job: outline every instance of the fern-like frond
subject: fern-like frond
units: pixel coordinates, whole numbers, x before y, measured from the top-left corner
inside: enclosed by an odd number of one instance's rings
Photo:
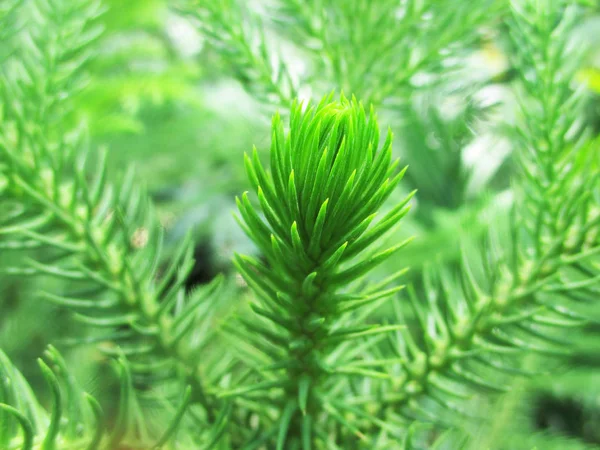
[[[31,41],[21,55],[15,57],[14,65],[27,71],[3,78],[3,99],[4,115],[0,128],[0,244],[3,249],[30,253],[25,265],[0,269],[5,273],[27,276],[52,276],[65,280],[63,292],[40,292],[41,298],[76,311],[79,320],[105,330],[104,334],[93,339],[119,345],[118,350],[110,345],[101,347],[109,355],[125,354],[129,360],[136,383],[147,384],[159,380],[172,380],[175,389],[171,395],[178,395],[183,387],[182,379],[188,379],[194,389],[193,401],[202,403],[211,419],[216,414],[210,401],[204,394],[199,352],[211,337],[204,326],[216,311],[214,300],[221,281],[220,276],[209,286],[187,293],[184,283],[194,265],[190,241],[184,241],[166,270],[162,270],[162,229],[145,194],[135,185],[132,171],[116,186],[108,181],[104,153],[96,159],[89,158],[85,134],[71,128],[66,116],[71,106],[66,100],[80,78],[80,66],[90,53],[86,49],[90,36],[85,25],[86,19],[93,20],[97,11],[97,2],[77,2],[77,15],[72,2],[52,2],[53,7],[65,10],[40,10],[41,16],[64,21],[45,28],[45,39]],[[61,57],[61,66],[42,59],[38,67],[29,68],[29,59],[39,54],[56,55],[53,45],[67,33],[73,49]],[[42,88],[41,99],[28,90]],[[223,354],[212,356],[223,362]],[[39,76],[47,80],[39,86]]]
[[[184,242],[165,272],[160,276],[162,235],[160,227],[143,193],[133,187],[133,177],[127,177],[117,189],[106,184],[104,161],[91,163],[79,158],[80,168],[74,168],[75,162],[66,158],[60,172],[52,167],[50,153],[43,153],[35,164],[45,166],[42,171],[23,163],[18,153],[2,146],[2,155],[10,165],[4,176],[3,203],[5,207],[0,224],[0,234],[4,239],[3,245],[15,250],[39,249],[23,267],[3,267],[3,272],[25,276],[51,276],[64,279],[69,287],[65,292],[40,292],[41,298],[78,312],[78,320],[107,330],[100,340],[117,343],[121,349],[114,351],[109,345],[102,348],[108,354],[124,352],[131,361],[133,372],[144,380],[171,379],[178,362],[187,368],[182,375],[194,378],[200,349],[208,337],[198,335],[198,325],[215,311],[213,300],[222,279],[218,278],[210,285],[186,295],[184,283],[193,266],[190,242]],[[87,175],[91,169],[100,169],[94,181],[88,186]]]
[[[581,106],[581,92],[572,90],[577,58],[572,59],[571,30],[577,19],[577,7],[546,1],[514,0],[509,28],[518,46],[519,66],[523,74],[522,120],[516,129],[522,139],[514,154],[521,173],[516,181],[517,191],[506,231],[500,226],[490,236],[479,258],[466,251],[459,270],[440,269],[434,277],[425,277],[423,298],[414,290],[409,290],[410,313],[398,305],[398,321],[414,316],[416,324],[405,332],[399,332],[392,344],[397,353],[398,362],[385,369],[394,380],[384,402],[406,417],[421,417],[430,420],[443,420],[459,412],[459,417],[469,417],[467,400],[475,392],[502,392],[510,387],[501,375],[524,374],[517,357],[526,351],[555,356],[568,354],[569,336],[589,320],[597,320],[594,311],[585,305],[597,299],[600,217],[598,209],[599,179],[598,141],[582,139],[577,119]],[[367,398],[356,398],[356,403],[379,401]]]

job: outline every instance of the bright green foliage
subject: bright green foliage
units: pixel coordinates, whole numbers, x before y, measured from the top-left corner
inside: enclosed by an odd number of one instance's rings
[[[215,290],[219,283],[186,297],[182,284],[192,265],[192,257],[185,242],[161,278],[156,277],[163,238],[152,209],[138,187],[133,184],[133,172],[129,173],[116,188],[108,184],[104,154],[94,161],[87,160],[86,146],[77,130],[66,133],[68,104],[63,105],[64,89],[77,88],[79,67],[67,62],[65,70],[51,61],[42,60],[40,67],[29,67],[26,59],[19,59],[30,78],[43,77],[47,80],[46,89],[57,89],[42,102],[25,91],[19,99],[20,79],[5,78],[5,108],[2,126],[0,185],[3,205],[0,227],[3,249],[44,250],[22,267],[6,267],[4,272],[23,276],[52,275],[69,281],[69,290],[61,293],[40,293],[40,297],[80,311],[79,319],[96,326],[110,328],[128,326],[116,334],[111,331],[105,338],[119,340],[123,351],[131,358],[140,357],[135,366],[139,372],[161,377],[170,371],[168,351],[159,359],[155,353],[147,354],[157,346],[164,349],[178,348],[177,353],[193,353],[195,349],[178,347],[180,341],[193,325],[203,301]],[[66,25],[57,24],[45,30],[57,33],[46,37],[44,44],[68,31],[74,33],[70,42],[80,51],[90,40],[83,18],[67,15],[86,12],[91,21],[97,10],[88,5],[84,10],[51,11],[48,15],[65,21]],[[52,139],[58,131],[64,133],[58,141]],[[41,86],[36,83],[26,87],[36,89]],[[76,61],[86,60],[72,54]],[[61,82],[49,84],[55,78]]]
[[[2,245],[3,250],[35,250],[35,258],[28,258],[24,266],[5,267],[3,272],[25,276],[49,275],[67,281],[69,288],[61,293],[40,292],[39,297],[78,312],[76,319],[93,326],[107,330],[93,340],[110,341],[119,344],[118,350],[109,345],[102,348],[106,354],[117,356],[123,352],[129,357],[135,378],[146,383],[153,379],[177,381],[175,388],[181,388],[180,382],[190,382],[196,386],[197,400],[210,407],[202,393],[202,386],[195,365],[195,356],[209,336],[196,336],[191,346],[185,340],[207,316],[206,307],[215,306],[211,301],[222,280],[218,278],[209,286],[186,294],[183,284],[193,265],[189,242],[183,242],[169,267],[158,277],[158,263],[163,238],[152,211],[140,192],[132,186],[132,176],[122,181],[117,190],[106,184],[105,169],[101,160],[95,167],[100,170],[91,186],[87,186],[85,159],[79,158],[79,165],[65,155],[57,168],[49,152],[40,153],[29,166],[23,163],[19,154],[10,152],[7,147],[1,148],[11,170],[3,187],[3,206],[0,233],[4,238]]]
[[[29,26],[29,34],[27,39],[19,39],[14,46],[15,55],[2,66],[4,79],[2,84],[3,108],[7,120],[18,120],[28,133],[55,145],[59,140],[68,140],[67,130],[73,126],[72,97],[78,94],[85,84],[84,70],[89,56],[89,48],[94,44],[102,30],[97,22],[102,10],[100,2],[76,1],[70,2],[49,2],[41,1],[29,2],[29,8],[14,12],[12,20],[16,22],[20,16]],[[36,141],[24,144],[31,147],[28,151],[36,152]]]
[[[79,449],[83,448],[97,449],[103,433],[103,414],[96,400],[82,391],[73,378],[67,371],[66,364],[56,349],[49,347],[45,355],[45,359],[39,359],[38,364],[52,392],[52,407],[49,413],[42,408],[25,380],[4,354],[0,351],[0,375],[4,381],[0,387],[0,446],[5,449],[22,448],[28,450],[33,448],[48,449]]]
[[[198,21],[204,35],[218,48],[221,55],[230,69],[252,95],[268,104],[287,106],[291,104],[297,93],[297,86],[288,69],[281,59],[281,54],[273,50],[267,43],[261,21],[244,3],[237,0],[225,0],[219,3],[202,0],[178,0],[176,4],[181,12],[192,17]]]
[[[510,388],[501,374],[520,373],[518,360],[506,357],[523,351],[554,355],[568,354],[571,340],[560,329],[575,331],[581,328],[593,312],[584,306],[597,297],[598,255],[600,244],[598,240],[600,177],[597,142],[580,140],[576,124],[581,93],[572,91],[570,85],[576,67],[565,55],[570,30],[577,17],[576,7],[565,10],[551,2],[514,1],[512,6],[511,33],[517,45],[517,58],[528,58],[533,71],[524,75],[523,123],[515,131],[520,136],[516,156],[521,173],[515,190],[516,194],[509,225],[513,240],[500,242],[497,229],[492,231],[481,256],[470,261],[464,256],[459,272],[442,268],[433,276],[426,276],[424,283],[425,299],[421,299],[410,289],[408,298],[419,323],[410,332],[399,336],[395,347],[402,362],[389,371],[401,373],[400,381],[388,395],[387,402],[406,409],[406,413],[430,418],[446,411],[468,413],[462,404],[472,391],[501,392]],[[400,307],[397,320],[403,320]],[[433,408],[428,400],[438,403]]]
[[[0,297],[13,297],[3,283],[29,284],[15,299],[30,293],[74,317],[35,317],[40,328],[65,327],[72,318],[80,323],[80,336],[62,342],[82,345],[85,357],[100,360],[91,378],[103,381],[97,396],[107,414],[80,386],[80,354],[49,349],[39,364],[49,395],[38,394],[32,371],[23,370],[34,389],[0,350],[0,449],[161,448],[317,450],[324,449],[452,449],[511,448],[524,431],[503,437],[520,394],[515,381],[566,365],[595,364],[600,270],[600,150],[586,122],[587,92],[575,82],[585,54],[575,31],[584,14],[583,2],[546,0],[478,1],[455,4],[423,0],[275,1],[269,17],[252,2],[177,1],[178,19],[201,30],[214,54],[184,61],[165,31],[167,4],[160,0],[132,3],[130,9],[113,0],[6,0],[0,6]],[[103,135],[142,129],[146,119],[140,106],[151,97],[165,109],[198,108],[186,124],[202,137],[207,129],[195,80],[218,59],[259,102],[282,109],[272,119],[269,150],[224,158],[225,173],[245,170],[252,193],[237,198],[239,224],[256,247],[245,256],[238,247],[233,262],[242,278],[219,275],[200,287],[190,288],[196,262],[190,235],[171,247],[171,235],[132,170],[120,178],[108,168],[122,160],[97,149]],[[465,87],[457,74],[487,25],[499,33],[506,26],[506,53],[512,65],[518,110],[513,122],[504,126],[514,162],[498,172],[505,191],[479,193],[474,207],[465,187],[474,174],[465,168],[466,148],[479,129],[470,125],[493,108],[476,104],[474,93],[485,78]],[[421,248],[430,248],[409,274],[404,264],[413,257],[408,237],[415,229],[436,228],[448,217],[444,240],[426,240]],[[426,141],[408,149],[392,147],[392,132],[381,133],[373,107],[365,109],[361,101],[389,114],[383,121],[414,129],[401,142]],[[131,37],[142,26],[155,47],[138,52],[130,40],[116,51],[101,33]],[[231,136],[225,131],[193,156],[207,174],[215,168],[204,159]],[[101,367],[111,360],[120,385],[118,401],[108,392]],[[449,95],[468,97],[469,104],[452,115],[435,102]],[[144,54],[163,68],[149,74],[128,59]],[[352,93],[351,99],[326,95],[317,103],[297,97],[317,97],[332,90]],[[223,178],[223,197],[232,198],[240,185]],[[413,171],[400,167],[398,152],[417,165]],[[475,220],[460,237],[455,224]],[[178,150],[167,134],[165,153]],[[296,56],[307,66],[296,72],[292,63]],[[21,339],[17,325],[5,334]],[[413,197],[419,214],[408,214]],[[133,63],[125,70],[116,70],[121,61]],[[435,264],[441,253],[450,263]],[[271,39],[277,32],[289,43]],[[98,354],[84,344],[98,344]]]
[[[483,25],[497,12],[505,8],[504,2],[482,0],[449,4],[442,2],[405,1],[385,0],[375,2],[366,0],[351,0],[340,3],[333,0],[280,0],[277,17],[281,32],[287,33],[301,47],[307,47],[317,58],[318,73],[307,79],[319,83],[323,71],[338,89],[358,95],[363,99],[378,105],[385,101],[402,103],[409,95],[413,76],[420,72],[439,71],[441,63],[448,61],[440,56],[460,56],[477,37],[477,27]]]
[[[310,447],[316,435],[325,435],[327,424],[317,418],[323,410],[330,412],[330,417],[346,425],[339,412],[327,399],[325,386],[339,375],[369,375],[369,371],[344,366],[353,360],[350,344],[353,340],[393,331],[398,327],[367,325],[351,312],[388,298],[402,287],[382,290],[386,283],[367,289],[348,288],[407,243],[383,250],[371,251],[371,247],[407,213],[410,196],[378,220],[374,221],[383,203],[402,178],[405,169],[398,172],[398,160],[392,162],[391,133],[379,149],[379,129],[372,110],[367,118],[363,107],[356,100],[331,102],[331,97],[325,97],[318,106],[293,105],[289,133],[285,133],[279,115],[273,119],[270,174],[266,173],[255,151],[251,157],[245,156],[249,179],[256,190],[265,220],[260,217],[245,193],[238,202],[244,228],[266,257],[266,264],[247,256],[237,256],[235,262],[241,273],[258,294],[261,301],[251,307],[260,318],[244,321],[247,332],[241,333],[242,339],[255,343],[256,348],[268,358],[270,372],[278,375],[256,385],[236,389],[230,394],[259,391],[279,386],[284,392],[284,407],[279,423],[277,448]]]
[[[121,401],[116,419],[111,419],[111,431],[106,426],[108,421],[96,399],[82,390],[69,370],[65,361],[58,351],[50,346],[46,351],[43,359],[38,359],[38,365],[52,393],[52,406],[49,412],[42,408],[25,380],[4,354],[0,352],[0,374],[5,383],[0,386],[0,445],[5,449],[76,450],[85,449],[90,450],[103,449],[110,450],[128,445],[137,446],[141,444],[156,449],[169,447],[164,446],[173,438],[173,430],[178,427],[190,401],[190,390],[187,389],[171,424],[160,439],[152,440],[141,418],[141,411],[133,390],[130,367],[123,356],[113,362],[120,379],[120,393]]]
[[[16,13],[21,2],[21,0],[4,1],[0,6],[0,39],[3,43],[2,49],[0,51],[0,62],[2,62],[10,55],[12,38],[18,28],[19,23],[16,19]]]
[[[96,55],[89,66],[89,84],[78,98],[75,106],[91,119],[88,124],[92,136],[111,136],[117,134],[128,136],[144,132],[146,125],[141,117],[147,109],[158,108],[176,101],[187,107],[200,104],[201,98],[194,85],[200,77],[200,67],[187,61],[178,60],[176,44],[165,35],[164,28],[169,18],[167,1],[159,0],[132,0],[125,3],[118,0],[103,0],[106,10],[99,21],[105,29],[102,41],[105,50]]]
[[[20,265],[2,267],[3,274],[24,276],[50,276],[66,281],[61,292],[39,292],[38,297],[76,311],[76,318],[90,326],[102,328],[106,331],[91,340],[114,343],[101,348],[106,355],[128,355],[135,385],[167,379],[176,396],[188,382],[195,387],[194,400],[203,404],[207,415],[212,418],[216,413],[203,393],[203,382],[196,365],[196,354],[210,336],[198,334],[198,325],[212,315],[201,312],[213,304],[210,300],[221,283],[219,277],[208,287],[187,293],[183,283],[194,265],[189,242],[185,241],[174,256],[171,265],[158,275],[163,235],[151,207],[140,188],[134,185],[132,171],[116,186],[109,184],[104,154],[95,160],[88,159],[85,135],[78,129],[71,129],[69,94],[76,92],[86,58],[88,46],[97,35],[93,25],[99,6],[93,2],[47,4],[39,2],[42,16],[57,21],[40,28],[46,35],[25,43],[27,51],[15,57],[3,78],[3,115],[0,127],[0,191],[2,206],[0,213],[1,251],[29,252],[29,257]],[[56,40],[66,38],[73,47],[65,46],[65,56],[56,55],[52,50]],[[29,61],[28,56],[40,56],[38,61]],[[194,340],[187,339],[193,333]]]
[[[484,26],[506,8],[506,2],[483,0],[461,4],[412,0],[400,2],[393,0],[370,1],[364,0],[352,0],[341,2],[333,0],[275,0],[266,19],[260,16],[245,1],[233,0],[215,3],[203,0],[178,0],[183,11],[198,19],[201,27],[246,90],[262,102],[289,107],[299,90],[305,87],[318,95],[333,88],[354,94],[365,101],[379,105],[384,102],[398,106],[404,104],[415,88],[412,78],[417,74],[446,69],[451,56],[458,57],[478,38],[478,27]],[[302,55],[307,55],[310,61],[308,69],[298,74],[279,39],[287,38]],[[269,45],[265,30],[276,33],[278,45]],[[274,24],[274,30],[269,29],[269,18]]]

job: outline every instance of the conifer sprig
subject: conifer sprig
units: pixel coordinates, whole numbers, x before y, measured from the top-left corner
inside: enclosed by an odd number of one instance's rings
[[[379,141],[380,133],[373,110],[367,115],[364,109],[355,99],[332,102],[328,95],[317,106],[297,104],[291,110],[290,129],[286,135],[279,115],[273,118],[270,173],[265,172],[256,152],[245,157],[248,176],[258,196],[262,218],[245,193],[238,201],[242,227],[258,246],[267,261],[263,262],[247,256],[237,255],[234,262],[260,300],[251,306],[256,315],[240,334],[266,356],[277,375],[271,379],[221,395],[242,395],[246,392],[266,396],[276,387],[283,391],[282,414],[276,425],[278,429],[277,448],[289,448],[302,444],[306,450],[313,443],[318,429],[325,430],[316,418],[325,411],[333,421],[360,435],[344,418],[333,403],[325,401],[321,391],[327,383],[338,377],[369,375],[368,371],[352,370],[342,367],[349,360],[348,348],[339,344],[396,331],[399,326],[365,325],[360,323],[354,312],[392,296],[401,286],[370,293],[352,287],[372,269],[405,246],[407,241],[387,249],[373,250],[373,245],[408,212],[410,195],[377,221],[375,219],[383,204],[402,178],[406,168],[399,170],[399,160],[392,160],[390,132],[381,147]]]
[[[279,49],[275,48],[266,37],[262,20],[252,11],[250,6],[236,0],[227,0],[220,2],[200,0],[181,0],[177,5],[177,10],[192,18],[212,45],[216,48],[236,78],[248,92],[262,102],[273,106],[288,108],[297,94],[297,81],[292,77]]]
[[[515,357],[524,351],[556,356],[568,354],[569,337],[559,331],[579,329],[593,315],[584,305],[597,297],[597,289],[600,218],[597,204],[600,178],[597,141],[581,140],[579,117],[582,103],[581,91],[572,89],[578,62],[571,41],[571,31],[578,17],[575,5],[565,8],[557,2],[514,0],[509,28],[517,46],[518,65],[522,68],[522,120],[515,131],[520,138],[514,154],[521,174],[515,181],[516,198],[507,226],[510,234],[492,232],[479,257],[465,253],[459,271],[439,268],[433,276],[425,276],[424,299],[409,289],[408,301],[418,322],[409,332],[398,332],[393,346],[399,361],[386,370],[394,380],[393,392],[385,399],[407,417],[423,417],[429,420],[442,420],[457,412],[463,417],[469,417],[464,401],[474,392],[502,392],[510,388],[506,375],[525,374]],[[407,312],[397,307],[398,320],[402,321]],[[373,399],[355,399],[359,403]]]
[[[404,101],[417,89],[413,80],[415,75],[436,72],[443,66],[448,70],[451,58],[459,59],[479,36],[479,28],[499,11],[505,9],[504,3],[483,0],[467,3],[456,3],[384,0],[375,2],[362,0],[350,0],[343,2],[324,0],[278,0],[275,19],[280,26],[281,32],[290,37],[300,49],[307,50],[317,58],[314,83],[322,83],[324,71],[330,84],[346,92],[350,92],[380,107],[384,103]]]
[[[98,35],[95,22],[101,10],[96,1],[39,3],[40,17],[49,19],[32,39],[27,39],[22,52],[11,59],[10,69],[2,78],[2,118],[0,125],[0,250],[30,252],[24,265],[1,267],[2,273],[23,276],[53,276],[66,281],[63,292],[39,292],[41,298],[75,311],[78,320],[106,330],[96,341],[116,343],[120,347],[102,346],[103,352],[113,356],[126,355],[130,361],[135,385],[167,380],[176,386],[173,395],[177,396],[188,382],[194,386],[193,402],[203,404],[210,421],[218,413],[204,393],[204,381],[199,365],[199,350],[210,338],[209,333],[201,335],[198,329],[216,310],[214,302],[222,277],[205,287],[186,293],[185,281],[194,265],[190,240],[183,241],[165,272],[161,271],[163,238],[162,229],[143,190],[136,186],[132,170],[128,173],[118,186],[111,183],[107,174],[106,153],[100,152],[97,159],[91,159],[84,129],[76,122],[69,99],[75,94],[84,75],[83,66],[91,54],[90,46]]]

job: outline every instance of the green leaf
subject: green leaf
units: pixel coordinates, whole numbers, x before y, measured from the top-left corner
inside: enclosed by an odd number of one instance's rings
[[[297,406],[295,402],[289,402],[286,406],[280,419],[279,424],[279,428],[277,437],[276,450],[284,450],[286,445],[286,440],[288,431],[292,418]]]
[[[306,415],[306,411],[307,407],[308,399],[310,392],[310,387],[312,382],[311,378],[307,375],[303,375],[299,380],[298,391],[298,404],[301,411],[303,415]]]

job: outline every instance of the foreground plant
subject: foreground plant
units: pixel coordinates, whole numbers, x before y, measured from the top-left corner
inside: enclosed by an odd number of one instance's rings
[[[250,305],[257,316],[243,320],[247,331],[239,335],[253,344],[268,363],[261,367],[261,358],[256,360],[258,370],[267,372],[261,382],[223,394],[229,396],[251,393],[253,398],[272,398],[273,387],[282,389],[281,397],[273,399],[284,411],[274,427],[277,431],[277,448],[311,447],[319,436],[324,444],[327,440],[329,423],[318,418],[325,411],[331,420],[347,425],[344,414],[350,406],[327,395],[336,384],[348,377],[382,376],[350,365],[361,348],[358,344],[366,338],[398,329],[398,326],[365,325],[362,311],[379,305],[403,286],[383,290],[403,271],[376,285],[358,288],[357,283],[371,270],[404,246],[405,242],[384,250],[371,248],[409,211],[408,202],[413,194],[382,216],[380,212],[382,205],[401,179],[406,169],[398,170],[398,160],[392,161],[391,132],[379,149],[380,132],[372,110],[367,119],[364,108],[354,100],[333,102],[326,96],[317,107],[296,105],[292,108],[289,134],[285,134],[280,118],[276,115],[272,124],[271,172],[266,174],[255,150],[251,158],[246,155],[246,166],[249,178],[256,191],[264,219],[259,216],[245,193],[238,202],[244,229],[259,247],[266,259],[265,263],[247,256],[236,256],[236,265],[258,295],[260,302]]]

